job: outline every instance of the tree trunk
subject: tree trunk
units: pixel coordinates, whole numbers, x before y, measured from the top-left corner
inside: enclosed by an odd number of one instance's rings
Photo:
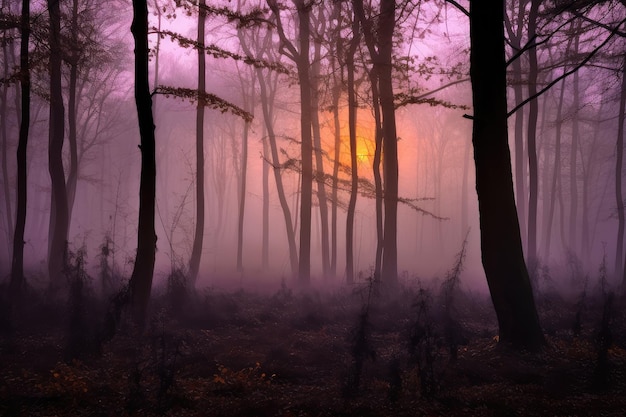
[[[262,252],[261,256],[262,266],[262,271],[267,272],[269,265],[269,163],[263,163],[262,172]],[[267,134],[267,128],[264,124],[263,131],[264,132],[262,141],[263,147],[263,160],[270,160],[269,141]]]
[[[301,154],[302,172],[301,176],[300,229],[299,263],[298,276],[300,283],[306,285],[310,282],[311,231],[313,167],[312,162],[313,150],[311,120],[312,110],[309,54],[310,34],[310,5],[303,0],[295,0],[299,22],[299,52],[296,63],[298,71],[298,77],[300,89],[301,109],[300,121],[301,137]]]
[[[529,102],[528,128],[527,129],[529,180],[528,228],[527,238],[528,244],[527,258],[528,262],[531,266],[531,271],[535,270],[537,259],[537,237],[538,185],[538,162],[536,138],[537,134],[538,104],[537,97]],[[532,44],[528,51],[529,61],[528,97],[533,97],[537,91],[537,79],[538,71],[536,43],[536,27],[538,11],[540,0],[531,0],[531,5],[528,17],[528,35],[531,40]]]
[[[626,100],[626,54],[624,54],[623,60],[622,79],[618,119],[618,129],[616,141],[616,158],[615,181],[615,191],[618,221],[617,241],[616,246],[615,271],[616,278],[625,271],[623,260],[624,253],[623,249],[624,239],[625,220],[624,207],[624,201],[622,191],[622,178],[623,162],[624,140],[624,128]]]
[[[243,253],[244,231],[245,210],[246,196],[247,174],[248,146],[248,140],[250,127],[250,123],[244,121],[244,130],[242,140],[241,167],[241,175],[239,187],[238,210],[237,248],[237,255],[236,266],[237,272],[242,273],[243,271]],[[245,110],[250,112],[251,105],[246,105]],[[248,102],[248,98],[244,98],[244,102]]]
[[[1,152],[2,164],[2,170],[4,197],[4,201],[6,228],[5,227],[8,256],[12,260],[11,246],[7,243],[14,237],[14,232],[13,209],[11,199],[12,188],[9,180],[8,159],[8,147],[7,104],[9,83],[4,82],[2,86],[2,94],[0,108],[0,123],[2,146]],[[4,31],[2,36],[3,64],[3,72],[5,79],[9,77],[8,41],[7,36],[7,31]],[[2,1],[2,8],[6,7],[5,1]]]
[[[314,51],[314,59],[311,68],[311,121],[313,137],[313,144],[316,164],[315,175],[320,216],[322,266],[323,276],[326,277],[330,274],[330,256],[328,206],[325,185],[325,174],[323,160],[323,152],[321,142],[321,134],[319,118],[319,102],[318,79],[320,75],[321,47],[321,42],[315,42]],[[322,26],[319,33],[325,33],[324,20],[322,16]]]
[[[339,112],[339,106],[341,91],[340,81],[336,78],[333,79],[334,84],[332,88],[332,99],[334,135],[333,175],[332,179],[333,183],[331,195],[331,237],[330,260],[330,273],[335,278],[337,270],[337,264],[338,248],[337,239],[338,217],[338,181],[340,161],[341,139],[341,130]],[[333,68],[333,74],[337,71],[341,71],[340,66],[335,66],[335,60],[331,57]]]
[[[291,219],[291,214],[286,197],[282,180],[278,148],[276,142],[276,136],[273,127],[273,112],[269,109],[274,102],[274,95],[268,94],[267,87],[268,80],[263,76],[262,70],[257,68],[257,77],[259,81],[261,104],[264,120],[267,131],[270,150],[272,159],[271,159],[277,191],[284,218],[287,236],[292,277],[296,277],[298,270],[298,258],[295,237],[294,226]]]
[[[499,325],[500,341],[517,349],[538,349],[545,343],[539,323],[530,282],[524,260],[514,195],[510,155],[508,143],[506,88],[506,72],[504,51],[503,2],[491,3],[471,1],[470,6],[470,33],[471,51],[470,56],[473,104],[474,110],[472,135],[476,173],[476,187],[479,205],[482,261]]]
[[[14,306],[19,303],[24,285],[23,255],[24,251],[24,235],[27,206],[27,147],[29,134],[30,114],[30,84],[29,51],[30,27],[30,0],[22,0],[21,23],[20,67],[21,103],[21,111],[19,137],[17,152],[17,184],[16,207],[16,222],[14,231],[10,288],[11,302]]]
[[[395,0],[381,0],[380,11],[378,18],[378,31],[379,53],[378,61],[373,64],[378,66],[379,82],[379,89],[383,128],[383,147],[382,151],[384,188],[383,196],[384,206],[384,227],[382,273],[382,279],[391,284],[395,283],[398,277],[397,270],[397,215],[398,193],[398,163],[394,97],[393,92],[392,62],[393,36],[395,25]]]
[[[570,153],[570,206],[569,229],[569,238],[568,242],[570,250],[575,253],[577,246],[578,237],[577,233],[578,221],[578,196],[577,173],[577,159],[579,132],[578,112],[580,105],[579,75],[578,71],[573,74],[573,90],[572,129],[572,133]],[[574,43],[574,54],[579,54],[579,49],[580,35],[577,34]],[[580,25],[577,31],[579,34]]]
[[[520,108],[515,114],[514,137],[515,177],[515,187],[518,215],[523,242],[526,229],[526,167],[523,130],[524,128],[524,109]],[[515,33],[508,24],[510,40],[516,52],[522,48],[521,43],[524,20],[526,13],[525,8],[528,0],[519,0],[518,5]],[[523,86],[522,63],[519,58],[512,62],[514,101],[517,104],[523,100]],[[509,19],[506,15],[504,19]]]
[[[354,252],[353,248],[354,236],[354,221],[356,204],[358,192],[358,170],[357,147],[356,129],[357,123],[357,107],[354,76],[355,74],[354,57],[360,40],[359,33],[360,30],[357,18],[353,16],[352,31],[353,37],[350,43],[346,58],[347,80],[348,106],[348,117],[349,137],[351,180],[351,186],[350,197],[347,210],[346,225],[346,280],[348,284],[354,284]]]
[[[197,50],[198,52],[198,99],[196,113],[196,173],[195,177],[196,187],[196,220],[192,250],[189,262],[189,276],[192,287],[195,287],[198,275],[204,236],[205,211],[204,184],[204,115],[206,87],[206,59],[204,46],[205,38],[206,3],[205,0],[199,0],[197,41],[200,46]]]
[[[78,176],[78,157],[77,134],[77,105],[76,98],[77,94],[78,62],[79,56],[77,35],[78,31],[78,0],[72,0],[72,7],[71,35],[72,41],[70,61],[69,65],[70,69],[69,86],[68,111],[68,140],[70,152],[70,161],[66,183],[67,195],[68,217],[68,228],[71,221],[76,192]]]
[[[378,84],[376,72],[373,70],[369,72],[372,89],[372,99],[374,110],[374,116],[376,129],[375,134],[375,148],[372,165],[375,189],[375,204],[376,226],[376,237],[377,235],[375,256],[374,277],[375,280],[380,280],[382,272],[382,261],[384,230],[383,219],[384,215],[383,210],[383,189],[381,171],[382,139],[383,138],[382,127],[382,118],[380,110],[378,89],[377,84]]]
[[[51,197],[50,235],[49,240],[48,267],[51,288],[59,289],[62,285],[69,224],[66,187],[63,163],[64,122],[64,108],[62,92],[62,75],[61,71],[62,59],[60,25],[60,9],[58,0],[47,0],[50,19],[50,29],[49,33],[50,51],[49,67],[50,85],[49,145],[48,160],[52,190]]]
[[[134,39],[135,53],[135,97],[140,135],[141,165],[139,199],[138,236],[137,252],[133,271],[129,282],[130,298],[135,322],[142,328],[145,324],[152,284],[154,268],[156,247],[155,218],[156,165],[155,150],[155,127],[152,112],[152,100],[149,87],[148,68],[149,59],[148,36],[148,10],[146,0],[133,0],[133,19],[131,30]]]
[[[562,118],[562,110],[565,88],[564,80],[561,84],[561,89],[559,98],[559,102],[557,106],[554,157],[554,169],[551,181],[551,187],[548,216],[546,225],[544,228],[544,246],[545,244],[544,255],[545,263],[549,261],[551,245],[551,240],[555,207],[558,192],[558,188],[560,188],[561,168],[561,140]]]

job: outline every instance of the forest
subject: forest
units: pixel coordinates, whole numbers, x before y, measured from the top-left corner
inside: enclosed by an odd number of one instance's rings
[[[626,0],[507,0],[496,5],[476,0],[2,0],[0,7],[0,165],[0,414],[8,416],[93,415],[258,416],[462,416],[623,415],[626,405],[626,219],[624,193],[624,129],[626,114]]]

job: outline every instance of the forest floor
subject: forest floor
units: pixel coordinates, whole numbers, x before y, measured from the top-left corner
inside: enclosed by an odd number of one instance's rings
[[[154,296],[150,324],[141,336],[128,324],[120,326],[112,340],[101,339],[103,310],[97,301],[82,295],[79,301],[59,303],[42,297],[34,298],[12,331],[5,328],[0,340],[0,415],[5,416],[343,416],[622,416],[626,415],[626,327],[624,300],[590,296],[568,300],[555,294],[536,297],[548,346],[540,353],[514,353],[498,344],[496,319],[488,296],[458,291],[445,304],[439,289],[404,288],[391,294],[381,294],[365,285],[355,289],[339,289],[333,292],[296,292],[284,287],[275,292],[205,290],[191,297],[182,291]]]

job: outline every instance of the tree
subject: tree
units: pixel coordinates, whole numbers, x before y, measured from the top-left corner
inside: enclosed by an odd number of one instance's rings
[[[275,0],[266,0],[276,20],[277,29],[283,51],[296,65],[300,91],[301,162],[302,166],[301,181],[299,258],[298,277],[301,284],[308,284],[310,280],[311,234],[313,167],[312,109],[312,94],[311,87],[309,50],[310,52],[310,16],[312,4],[302,0],[293,0],[298,15],[298,47],[288,40],[283,27],[279,5]]]
[[[61,71],[62,61],[61,34],[61,14],[58,0],[47,0],[50,22],[49,38],[50,54],[48,69],[50,80],[49,148],[48,153],[48,167],[52,186],[48,261],[48,271],[52,289],[58,289],[61,285],[61,280],[64,267],[69,225],[66,183],[63,164],[63,150],[65,123],[64,119],[65,115],[62,91],[62,75]]]
[[[395,15],[396,9],[395,0],[381,0],[377,16],[377,24],[375,29],[371,20],[366,19],[362,0],[353,0],[353,7],[363,29],[364,39],[371,57],[375,75],[373,79],[377,85],[371,88],[377,90],[379,102],[374,104],[380,107],[381,120],[383,176],[383,195],[384,215],[381,276],[384,280],[392,284],[397,281],[397,216],[398,194],[398,165],[397,142],[392,68],[393,44],[393,36],[396,25]]]
[[[196,220],[192,250],[189,262],[189,278],[193,287],[196,283],[202,251],[202,246],[204,235],[205,200],[204,193],[204,122],[206,87],[206,67],[205,38],[206,4],[205,0],[199,0],[197,40],[199,47],[197,48],[198,56],[198,97],[196,115],[196,171],[195,175],[196,189]]]
[[[346,279],[348,284],[354,283],[354,252],[353,248],[354,234],[354,220],[356,203],[358,191],[358,179],[357,140],[356,136],[357,116],[358,106],[357,108],[355,85],[355,64],[354,60],[356,51],[360,40],[360,27],[359,20],[353,15],[352,24],[352,29],[353,37],[349,43],[346,55],[347,84],[348,96],[348,116],[350,155],[351,182],[350,197],[347,210],[346,227]]]
[[[528,243],[527,258],[533,270],[536,265],[537,259],[537,228],[538,184],[538,162],[536,138],[537,134],[538,106],[538,99],[534,98],[529,102],[527,140],[528,144],[529,192],[528,215],[528,230],[527,237]],[[528,35],[530,39],[529,58],[528,93],[529,97],[535,96],[537,92],[537,82],[538,70],[536,40],[537,32],[537,20],[540,2],[539,0],[530,0],[530,10],[528,16]],[[526,196],[522,195],[517,198],[522,199]]]
[[[141,166],[139,198],[139,206],[137,251],[133,271],[129,282],[130,300],[133,318],[140,327],[144,327],[150,296],[154,269],[156,245],[155,220],[156,163],[155,148],[155,128],[152,111],[152,99],[149,88],[148,67],[149,59],[148,36],[148,9],[146,0],[133,0],[133,18],[131,30],[134,39],[135,53],[135,76],[134,80],[135,98],[140,136]]]
[[[29,50],[30,28],[30,0],[23,0],[21,15],[20,75],[21,93],[21,116],[17,154],[17,187],[16,210],[16,222],[14,232],[10,288],[12,302],[18,304],[24,284],[24,235],[27,206],[27,150],[30,120],[30,87]]]
[[[538,349],[545,343],[539,322],[527,269],[525,264],[514,196],[510,153],[508,145],[506,86],[506,69],[504,51],[504,31],[503,26],[504,2],[491,3],[472,1],[470,5],[470,70],[474,111],[472,138],[476,171],[476,184],[479,206],[482,261],[499,325],[500,341],[517,349]]]

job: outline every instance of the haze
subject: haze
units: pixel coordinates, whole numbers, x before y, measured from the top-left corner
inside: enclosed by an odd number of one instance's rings
[[[284,216],[273,171],[278,168],[298,245],[301,200],[300,93],[295,64],[280,50],[278,36],[263,24],[240,27],[218,14],[207,16],[205,43],[238,55],[206,54],[206,91],[255,116],[250,123],[228,109],[204,108],[205,210],[201,257],[196,286],[277,286],[294,281]],[[399,188],[397,235],[399,281],[407,283],[441,278],[452,267],[467,235],[468,242],[462,282],[466,289],[485,291],[486,282],[480,259],[480,242],[472,144],[472,104],[469,77],[469,28],[467,18],[456,8],[441,1],[411,3],[397,18],[394,49]],[[619,100],[624,94],[624,35],[615,37],[573,74],[538,96],[538,120],[535,127],[538,181],[536,248],[538,266],[530,271],[536,285],[557,285],[570,279],[572,268],[595,277],[603,264],[614,284],[620,283],[623,272],[616,194],[621,172],[616,176],[618,128]],[[141,155],[133,90],[133,41],[130,32],[132,13],[129,3],[90,0],[78,2],[80,37],[84,42],[78,72],[77,107],[78,178],[68,234],[70,251],[84,250],[91,277],[98,277],[103,256],[120,282],[130,278],[136,251]],[[150,24],[163,35],[150,34],[150,75],[157,146],[156,215],[157,248],[154,284],[161,284],[174,271],[187,271],[192,251],[196,221],[196,101],[161,87],[198,89],[198,51],[181,38],[197,39],[198,11],[160,0],[150,2]],[[352,31],[337,20],[331,2],[323,2],[312,9],[311,68],[316,71],[321,149],[314,158],[315,179],[313,183],[311,242],[311,281],[318,287],[346,284],[346,213],[350,196],[350,169],[350,156],[347,100],[344,73],[337,74],[336,35],[348,42]],[[33,91],[28,156],[28,200],[25,235],[25,268],[28,283],[44,287],[48,282],[51,188],[48,161],[49,108],[46,40],[36,22],[47,19],[43,2],[32,2],[31,11],[35,24],[31,41]],[[356,48],[357,158],[361,188],[356,202],[353,237],[355,281],[363,281],[374,275],[377,241],[375,195],[367,186],[374,184],[375,123],[366,71],[371,62],[364,43]],[[576,66],[610,35],[607,29],[589,22],[567,23],[568,16],[539,19],[537,91]],[[0,273],[5,278],[10,272],[16,201],[16,155],[19,125],[19,84],[7,82],[2,89],[2,183]],[[529,202],[528,103],[509,117],[509,135],[519,221],[527,255]],[[289,73],[263,68],[265,80],[280,163],[277,167],[271,155],[257,70],[243,56],[286,67]],[[509,111],[529,95],[528,56],[521,54],[519,71],[509,65]],[[19,31],[6,29],[2,52],[3,78],[9,79],[19,65]],[[516,7],[509,7],[508,35],[520,35],[506,46],[508,59],[530,41],[525,27],[518,28]],[[281,13],[287,37],[297,45],[297,17],[291,8]],[[610,20],[624,11],[610,2],[588,12],[590,17]],[[338,115],[340,140],[339,161],[335,161],[335,124],[332,92],[340,88]],[[245,198],[241,265],[237,265],[239,213],[244,182]],[[68,118],[70,65],[63,61],[63,98]],[[245,12],[268,5],[242,0],[223,4]],[[19,3],[3,1],[3,11],[19,14]],[[65,142],[63,154],[67,177],[71,163],[69,144]],[[322,216],[318,189],[323,185],[327,199]],[[71,15],[70,1],[60,3],[65,17]],[[417,104],[401,103],[402,95],[419,99]],[[334,171],[340,181],[333,201]],[[69,20],[62,25],[62,33],[71,34]],[[263,222],[264,202],[268,204],[267,223]],[[336,228],[331,227],[336,204]]]

